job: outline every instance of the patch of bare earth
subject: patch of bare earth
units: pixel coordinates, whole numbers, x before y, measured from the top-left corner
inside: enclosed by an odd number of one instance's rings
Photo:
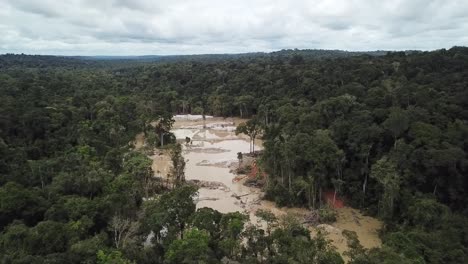
[[[133,143],[135,150],[139,150],[144,146],[145,142],[145,140],[144,133],[140,133],[138,134],[137,134]]]
[[[347,240],[342,233],[345,230],[354,231],[363,247],[368,249],[381,246],[381,241],[378,235],[378,231],[382,228],[382,222],[375,218],[368,216],[364,216],[359,210],[348,207],[345,207],[337,209],[337,220],[335,223],[327,224],[320,224],[316,226],[309,226],[308,228],[311,233],[312,237],[316,236],[319,230],[320,230],[342,256],[347,263],[350,260],[343,253],[349,250],[347,244]],[[281,217],[287,215],[291,215],[300,221],[305,220],[310,213],[310,209],[302,208],[277,207],[275,203],[270,201],[262,200],[248,208],[252,215],[253,213],[260,209],[270,211],[278,217]]]
[[[164,179],[167,179],[171,169],[171,163],[170,154],[168,149],[157,149],[149,150],[149,154],[148,151],[144,151],[146,144],[145,139],[144,133],[138,133],[133,142],[135,150],[138,151],[143,151],[147,153],[149,158],[152,160],[152,168],[155,177],[160,177]]]
[[[171,168],[172,168],[172,162],[170,156],[169,150],[165,149],[161,150],[155,149],[153,155],[149,156],[152,160],[152,169],[157,177],[162,177],[160,178],[166,179],[169,177]]]
[[[337,208],[337,222],[330,224],[322,224],[315,227],[310,227],[309,229],[314,236],[319,229],[325,232],[326,236],[336,248],[339,253],[343,256],[347,263],[348,258],[342,254],[349,250],[345,236],[343,236],[342,231],[347,230],[356,232],[358,238],[362,246],[369,249],[375,247],[381,247],[381,241],[378,235],[378,231],[382,228],[382,222],[375,218],[363,215],[359,210],[349,207]]]

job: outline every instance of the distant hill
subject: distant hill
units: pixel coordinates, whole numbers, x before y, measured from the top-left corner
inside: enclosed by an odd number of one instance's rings
[[[161,62],[184,61],[216,61],[229,59],[250,58],[269,55],[266,53],[262,53],[251,53],[229,54],[205,54],[183,55],[153,55],[131,56],[71,56],[72,58],[84,60],[112,61],[129,61],[138,62],[136,61],[145,62]]]
[[[14,54],[5,54],[0,56],[0,69],[3,68],[21,67],[30,68],[35,68],[58,67],[87,67],[96,63],[92,61],[86,61],[78,59],[71,57],[60,56],[38,55]]]
[[[234,54],[207,54],[185,55],[153,55],[131,56],[121,55],[123,56],[62,56],[40,55],[12,54],[8,54],[0,55],[0,68],[23,67],[35,67],[39,68],[52,67],[66,67],[70,68],[89,67],[126,67],[149,63],[186,62],[203,62],[212,63],[221,61],[244,60],[252,60],[262,58],[268,59],[281,58],[291,59],[291,63],[302,63],[303,61],[344,58],[359,56],[384,56],[390,53],[402,53],[406,54],[415,53],[422,53],[422,51],[416,51],[412,50],[396,52],[380,50],[374,51],[353,51],[335,50],[313,49],[285,49],[269,53],[263,52],[242,53]]]
[[[385,56],[389,51],[373,51],[355,52],[339,50],[303,49],[305,50],[293,49],[288,49],[286,50],[282,50],[269,53],[261,52],[246,53],[228,54],[230,53],[222,54],[207,54],[185,55],[155,55],[133,56],[74,56],[73,58],[88,60],[111,60],[115,61],[117,60],[140,61],[153,62],[157,61],[161,62],[178,61],[190,61],[194,60],[213,61],[226,60],[244,58],[273,57],[288,57],[298,55],[311,59],[317,59],[336,58],[356,56],[366,55],[375,56]]]
[[[147,60],[152,61],[160,59],[160,58],[164,56],[158,55],[145,55],[141,56],[71,56],[72,58],[86,60]]]
[[[374,51],[361,51],[357,52],[353,51],[335,50],[313,49],[286,49],[270,53],[271,55],[276,56],[291,56],[298,55],[306,57],[323,59],[321,58],[333,58],[346,57],[366,55],[375,56],[382,56],[386,55],[389,51],[380,50]]]

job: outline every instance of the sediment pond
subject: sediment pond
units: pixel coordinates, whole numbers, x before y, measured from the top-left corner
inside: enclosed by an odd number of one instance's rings
[[[247,187],[239,183],[233,181],[236,175],[231,172],[232,168],[238,165],[237,152],[249,152],[249,139],[235,134],[235,126],[244,120],[231,118],[226,119],[209,117],[204,120],[200,117],[183,115],[179,115],[174,117],[176,121],[174,127],[173,132],[178,140],[184,141],[186,136],[192,139],[191,144],[183,144],[184,152],[184,157],[186,160],[186,181],[195,180],[203,182],[204,187],[200,187],[197,202],[197,208],[208,207],[218,210],[223,213],[233,212],[237,211],[252,214],[252,208],[260,199],[261,191],[257,189]],[[256,149],[261,149],[261,145],[257,142]]]

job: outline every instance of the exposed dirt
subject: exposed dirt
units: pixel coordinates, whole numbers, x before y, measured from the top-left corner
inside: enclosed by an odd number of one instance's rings
[[[141,133],[137,134],[133,143],[133,144],[135,148],[135,150],[140,150],[145,144],[145,140],[144,133]]]
[[[345,207],[338,210],[337,222],[333,225],[342,230],[346,230],[355,231],[361,244],[366,248],[378,247],[381,246],[381,241],[378,235],[378,230],[382,228],[382,222],[375,218],[363,215],[357,210],[349,207]]]
[[[161,150],[156,150],[154,151],[154,155],[148,156],[153,160],[152,167],[153,171],[155,172],[155,176],[167,179],[169,177],[171,168],[172,168],[172,162],[170,156],[169,150],[165,149]]]
[[[381,247],[381,241],[378,235],[378,231],[382,228],[382,222],[375,218],[363,215],[359,210],[348,207],[346,207],[336,209],[337,215],[337,222],[330,224],[320,224],[316,226],[311,226],[307,228],[311,231],[312,236],[316,235],[319,229],[325,232],[325,237],[330,240],[332,244],[343,257],[347,263],[348,258],[342,254],[348,250],[347,242],[346,238],[342,235],[342,231],[347,230],[356,232],[358,238],[363,247],[366,248]],[[288,214],[293,215],[301,221],[306,218],[310,211],[304,208],[278,208],[274,202],[262,200],[248,210],[253,213],[258,209],[269,210],[278,217]]]
[[[160,177],[166,179],[170,173],[171,165],[170,155],[169,150],[165,149],[162,150],[158,149],[154,149],[152,154],[148,156],[152,161],[152,168],[155,177]],[[136,151],[142,151],[145,146],[146,146],[145,141],[144,133],[139,133],[135,138],[133,143]]]
[[[365,248],[381,247],[381,241],[378,235],[378,230],[382,228],[382,222],[375,218],[363,215],[359,210],[344,206],[346,207],[336,209],[337,213],[337,221],[332,224],[322,224],[315,227],[309,227],[309,229],[314,236],[319,229],[326,232],[326,238],[330,239],[333,246],[335,246],[338,252],[342,255],[346,262],[349,260],[343,253],[349,250],[346,239],[342,233],[344,230],[355,231],[362,246]]]
[[[239,162],[237,158],[237,152],[249,152],[249,138],[244,135],[234,135],[235,125],[248,120],[237,118],[231,118],[209,117],[204,121],[191,116],[177,116],[173,131],[180,142],[184,142],[186,135],[192,139],[192,143],[184,146],[184,156],[187,162],[186,167],[186,179],[200,187],[197,199],[197,208],[209,207],[224,213],[236,211],[244,212],[250,215],[251,223],[260,226],[265,225],[255,217],[255,213],[258,209],[269,210],[279,217],[288,214],[294,215],[302,222],[310,213],[309,209],[302,208],[278,208],[273,202],[262,200],[263,194],[260,189],[248,187],[243,185],[247,178],[244,174],[236,175],[232,173],[239,169]],[[343,230],[355,231],[362,245],[366,248],[376,247],[382,245],[377,232],[382,226],[381,222],[374,218],[362,215],[359,211],[345,206],[337,209],[337,221],[331,225],[322,224],[315,227],[308,227],[312,235],[316,234],[318,229],[325,230],[328,238],[341,254],[348,250],[346,238],[342,234]],[[153,169],[158,176],[166,177],[170,171],[170,157],[167,151],[158,152],[150,156],[153,160]],[[241,170],[245,170],[252,165],[254,158],[244,154]],[[135,145],[138,150],[144,146],[144,139],[141,134],[136,137]],[[261,150],[262,140],[255,140],[256,148]]]

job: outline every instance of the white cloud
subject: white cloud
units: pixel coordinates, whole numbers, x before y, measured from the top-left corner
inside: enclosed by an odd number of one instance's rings
[[[0,53],[13,52],[18,53],[80,55],[113,55],[227,53],[258,51],[270,51],[285,48],[309,48],[363,50],[386,49],[426,49],[448,48],[455,45],[467,45],[468,19],[468,0],[391,0],[387,1],[373,0],[283,0],[246,0],[230,1],[208,0],[185,1],[177,0],[0,0]]]

